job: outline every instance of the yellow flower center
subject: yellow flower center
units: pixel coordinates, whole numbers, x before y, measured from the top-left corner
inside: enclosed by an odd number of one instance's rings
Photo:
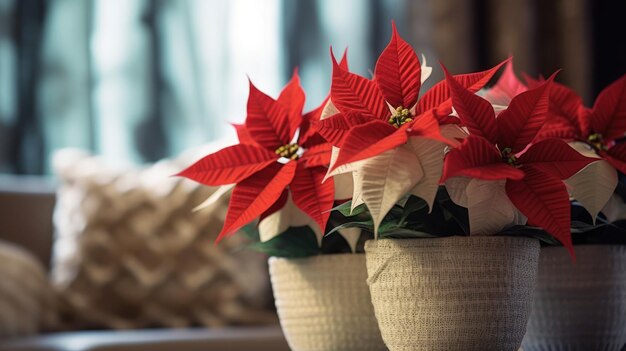
[[[595,149],[598,151],[607,151],[608,149],[604,142],[602,134],[598,133],[594,133],[590,135],[589,136],[587,142]]]
[[[507,163],[512,166],[517,166],[517,157],[512,153],[512,149],[508,147],[506,148],[504,148],[504,149],[501,153],[503,161]]]
[[[293,143],[294,144],[288,144],[281,146],[275,150],[276,154],[282,157],[288,158],[292,160],[295,160],[299,158],[298,151],[301,147],[297,144]]]
[[[398,106],[392,113],[388,121],[388,123],[392,125],[397,128],[398,128],[404,124],[413,121],[413,119],[410,110],[405,108],[402,106]]]

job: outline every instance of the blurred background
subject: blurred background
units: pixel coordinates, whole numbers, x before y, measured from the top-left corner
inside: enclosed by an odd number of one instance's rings
[[[548,75],[560,67],[559,81],[571,85],[589,104],[603,87],[626,71],[626,49],[623,45],[625,2],[581,0],[298,0],[0,0],[0,173],[27,174],[50,174],[50,155],[59,148],[74,147],[85,149],[119,163],[140,164],[174,156],[191,147],[233,135],[228,122],[241,122],[245,117],[248,77],[261,89],[275,97],[298,65],[307,95],[307,108],[313,108],[322,101],[329,88],[330,69],[329,50],[331,44],[338,55],[348,46],[351,70],[368,76],[380,52],[389,40],[392,19],[396,20],[400,32],[436,69],[427,87],[441,78],[438,59],[456,73],[485,69],[513,54],[517,72]]]

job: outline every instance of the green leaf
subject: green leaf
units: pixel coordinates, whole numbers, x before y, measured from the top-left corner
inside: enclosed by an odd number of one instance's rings
[[[421,231],[413,230],[405,228],[393,228],[383,233],[379,231],[379,238],[407,239],[416,238],[435,238],[441,236],[434,235]]]
[[[373,222],[371,219],[366,221],[352,222],[347,222],[336,226],[329,231],[326,235],[327,236],[331,235],[331,234],[335,233],[341,229],[348,228],[352,228],[356,227],[367,230],[373,232]]]
[[[454,222],[464,233],[469,235],[469,222],[467,209],[457,205],[452,201],[449,195],[444,187],[440,187],[438,192],[436,201],[437,205],[441,208],[444,220],[444,222]]]
[[[257,227],[257,222],[253,221],[242,227],[238,232],[240,234],[250,241],[255,242],[261,241],[260,240],[260,234]]]
[[[305,227],[293,227],[281,234],[265,242],[258,241],[251,243],[248,247],[253,250],[264,253],[271,256],[290,258],[306,257],[320,254],[321,252],[314,232],[307,226]]]
[[[348,217],[352,217],[357,216],[367,211],[367,207],[363,204],[358,205],[352,212],[351,210],[352,200],[349,200],[331,209],[331,211],[336,211],[342,214],[343,216]]]
[[[407,200],[403,208],[403,212],[399,221],[404,222],[412,214],[419,212],[424,212],[426,215],[428,211],[428,203],[424,200],[418,197],[414,196],[410,196]]]

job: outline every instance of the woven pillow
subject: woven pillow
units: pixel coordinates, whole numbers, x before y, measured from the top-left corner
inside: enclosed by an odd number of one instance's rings
[[[55,328],[55,319],[56,315],[55,306],[54,291],[50,285],[44,268],[34,256],[25,250],[15,245],[0,240],[0,338],[30,335],[40,331]]]
[[[157,327],[218,326],[268,323],[277,321],[271,308],[271,296],[265,256],[246,250],[237,250],[245,243],[239,234],[214,245],[214,241],[222,226],[228,202],[227,196],[209,208],[196,212],[191,211],[216,189],[197,185],[187,180],[171,176],[182,169],[181,164],[189,164],[189,158],[181,162],[163,161],[144,169],[113,169],[100,159],[76,150],[61,150],[54,156],[53,164],[60,183],[54,217],[55,231],[52,276],[65,307],[64,319],[72,328],[114,328],[119,329]]]

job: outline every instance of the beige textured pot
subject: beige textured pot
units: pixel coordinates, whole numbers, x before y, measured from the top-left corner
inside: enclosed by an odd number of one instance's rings
[[[338,254],[336,255],[323,255],[299,259],[269,258],[269,265],[271,280],[280,323],[288,343],[293,351],[348,351],[387,350],[382,340],[374,314],[369,291],[366,282],[365,254]]]
[[[369,285],[375,312],[384,341],[391,351],[407,351],[411,350],[446,351],[513,351],[518,349],[525,333],[537,271],[540,246],[538,240],[521,237],[485,236],[461,237],[456,236],[434,239],[397,239],[368,241],[365,246]]]
[[[567,351],[621,350],[626,342],[626,247],[614,245],[577,245],[575,249],[577,262],[573,263],[567,251],[557,247],[543,248],[541,252],[537,284],[532,311],[523,345],[524,351]]]

